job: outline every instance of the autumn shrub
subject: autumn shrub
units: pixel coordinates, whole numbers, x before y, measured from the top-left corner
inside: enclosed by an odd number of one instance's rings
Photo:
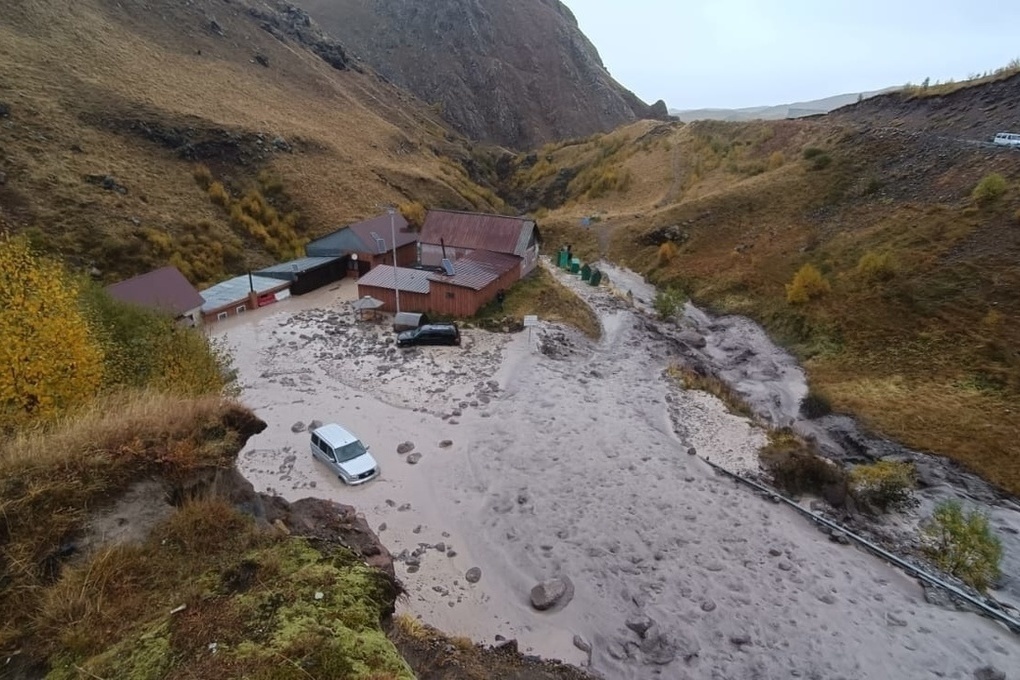
[[[662,267],[667,265],[672,262],[678,253],[678,249],[675,243],[671,241],[666,241],[659,245],[657,252],[657,266]]]
[[[846,471],[838,465],[816,454],[798,437],[787,428],[769,432],[769,444],[758,453],[764,467],[778,487],[791,494],[798,495],[806,493],[817,494],[834,506],[840,507],[845,504],[848,493],[848,477]]]
[[[193,169],[193,177],[198,185],[203,189],[207,191],[213,182],[214,178],[210,170],[206,165],[198,164]]]
[[[925,551],[938,567],[964,581],[980,591],[986,590],[1000,575],[999,567],[1003,553],[1001,542],[993,533],[987,516],[976,510],[965,512],[957,500],[949,500],[937,506],[931,519],[922,530],[922,541]]]
[[[909,462],[879,461],[873,464],[857,465],[851,469],[849,475],[849,490],[854,499],[865,507],[882,511],[904,506],[911,500],[911,492],[915,485],[915,466]]]
[[[971,195],[973,200],[980,205],[989,205],[999,200],[1006,192],[1008,187],[1007,180],[1000,173],[989,173],[983,177],[975,187]]]
[[[768,170],[774,170],[780,168],[785,164],[785,155],[780,151],[775,151],[768,157]]]
[[[206,190],[211,201],[215,204],[229,209],[232,201],[231,197],[222,183],[218,181],[214,181],[209,183]]]
[[[803,158],[807,160],[811,160],[816,158],[825,154],[825,152],[823,149],[816,147],[808,147],[803,150],[802,154]]]
[[[103,381],[104,354],[79,303],[80,283],[59,263],[34,254],[26,239],[0,234],[0,371],[0,432],[31,423],[50,420],[89,402],[97,393]]]
[[[417,230],[423,226],[426,216],[426,207],[420,202],[414,202],[408,202],[400,204],[398,208],[401,214],[408,223],[412,229]]]
[[[795,275],[791,283],[786,285],[787,300],[789,304],[803,304],[827,293],[831,290],[831,286],[818,269],[809,263],[802,266]]]
[[[896,273],[896,267],[895,262],[891,254],[887,252],[880,253],[873,251],[869,251],[860,258],[856,269],[859,275],[866,280],[874,282],[886,281],[894,277]]]

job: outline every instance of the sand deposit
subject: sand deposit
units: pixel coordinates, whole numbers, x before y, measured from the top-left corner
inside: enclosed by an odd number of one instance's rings
[[[398,560],[397,571],[410,593],[402,607],[448,632],[487,642],[516,637],[524,651],[587,665],[606,678],[971,678],[978,668],[1020,669],[1020,642],[1011,633],[981,617],[928,604],[918,583],[856,548],[831,542],[801,517],[715,474],[700,457],[753,469],[765,433],[706,394],[682,392],[663,376],[676,346],[650,331],[643,315],[606,292],[571,283],[601,313],[606,337],[595,345],[568,329],[547,325],[511,337],[467,330],[464,347],[396,350],[385,327],[355,323],[350,307],[354,285],[348,280],[340,286],[231,320],[213,330],[234,352],[246,403],[270,424],[243,452],[238,465],[259,490],[272,490],[291,500],[311,496],[336,499],[360,508]],[[305,425],[314,420],[343,423],[366,441],[383,467],[381,478],[358,488],[345,487],[310,456]],[[538,612],[531,605],[533,587],[566,576],[573,595],[565,605]],[[560,592],[560,584],[550,583],[540,594]]]

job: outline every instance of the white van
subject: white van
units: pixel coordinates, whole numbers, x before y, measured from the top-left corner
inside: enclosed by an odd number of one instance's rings
[[[992,142],[997,145],[1015,147],[1020,148],[1020,134],[1014,133],[997,133]]]
[[[364,444],[354,435],[338,424],[330,424],[315,429],[311,434],[311,454],[323,462],[348,485],[355,485],[367,482],[379,475],[379,466]]]

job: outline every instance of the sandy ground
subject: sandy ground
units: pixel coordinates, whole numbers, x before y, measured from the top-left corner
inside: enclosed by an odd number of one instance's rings
[[[486,642],[515,637],[526,651],[591,667],[606,678],[971,678],[978,667],[1020,668],[1020,640],[984,618],[927,604],[916,581],[853,547],[832,543],[799,516],[717,476],[699,457],[751,467],[765,435],[710,396],[678,390],[663,378],[670,347],[648,335],[640,315],[606,292],[570,282],[601,314],[606,337],[594,347],[575,332],[549,325],[511,337],[466,330],[464,347],[397,351],[384,327],[354,323],[349,306],[355,285],[349,282],[223,323],[213,330],[234,352],[245,399],[270,426],[240,455],[239,466],[256,487],[293,499],[313,495],[358,506],[399,560],[396,568],[411,594],[400,606],[446,631]],[[294,424],[339,421],[364,438],[383,467],[381,478],[359,488],[346,488],[310,457],[307,432],[293,432]],[[538,581],[559,575],[571,577],[574,599],[557,611],[541,613],[530,608],[527,594]],[[411,466],[396,446],[412,441],[421,461]],[[469,584],[464,574],[477,566],[480,581]]]

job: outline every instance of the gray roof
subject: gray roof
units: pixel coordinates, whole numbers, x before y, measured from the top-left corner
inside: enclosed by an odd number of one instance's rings
[[[418,235],[409,229],[408,224],[402,214],[394,213],[392,225],[388,213],[346,226],[332,233],[310,242],[305,247],[306,255],[320,257],[328,256],[335,257],[353,253],[366,253],[377,254],[381,251],[372,234],[378,235],[383,241],[382,253],[392,249],[394,231],[398,248],[417,241]]]
[[[536,232],[536,223],[527,217],[518,217],[435,209],[428,212],[420,235],[421,242],[432,245],[439,245],[445,242],[445,246],[473,250],[478,249],[524,257],[532,237]]]
[[[257,294],[258,294],[286,287],[288,283],[279,279],[253,275],[249,283],[249,275],[242,275],[214,285],[200,292],[200,294],[206,303],[202,305],[202,312],[210,312],[242,301],[246,301],[252,286]]]
[[[396,289],[399,284],[399,291],[426,294],[430,291],[429,279],[430,271],[406,268],[397,268],[397,277],[395,281],[393,266],[386,265],[378,265],[358,279],[358,285],[376,287],[391,290]]]
[[[284,278],[287,280],[295,280],[297,274],[313,270],[321,266],[327,265],[339,259],[338,257],[306,257],[278,264],[259,270],[255,273],[279,279]]]
[[[433,273],[429,274],[429,280],[477,290],[482,290],[513,269],[520,266],[521,258],[511,255],[481,250],[476,250],[453,262],[454,276],[449,276],[439,273]]]

